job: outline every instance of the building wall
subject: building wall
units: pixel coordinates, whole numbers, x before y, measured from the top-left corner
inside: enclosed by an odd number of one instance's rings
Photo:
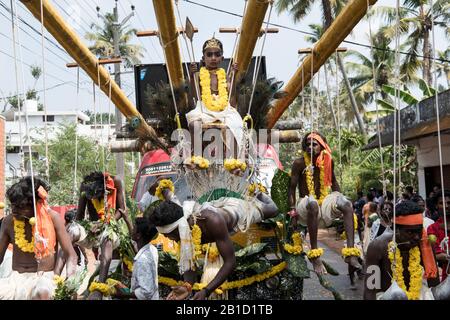
[[[438,136],[429,136],[431,137],[422,138],[418,140],[416,144],[417,150],[418,173],[419,189],[419,194],[425,198],[429,196],[426,193],[426,189],[425,168],[431,167],[435,167],[440,165],[438,145]],[[450,135],[446,134],[442,134],[441,137],[442,161],[442,165],[450,165]]]

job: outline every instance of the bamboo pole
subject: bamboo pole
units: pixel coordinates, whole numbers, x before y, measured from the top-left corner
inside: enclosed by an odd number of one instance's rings
[[[313,76],[335,51],[339,45],[350,33],[356,25],[363,17],[366,13],[367,9],[367,1],[371,5],[375,4],[377,0],[351,0],[344,8],[335,20],[321,37],[314,47],[313,52],[306,56],[302,64],[287,84],[282,90],[286,92],[286,96],[280,99],[275,103],[274,107],[268,115],[268,128],[272,128],[284,112],[309,82]],[[313,65],[313,70],[311,73],[311,65]]]

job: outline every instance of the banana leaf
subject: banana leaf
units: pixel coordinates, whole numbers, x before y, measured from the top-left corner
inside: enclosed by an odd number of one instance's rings
[[[288,194],[290,182],[290,175],[285,171],[277,169],[277,170],[272,180],[271,195],[272,200],[274,201],[277,206],[280,213],[284,214],[288,212],[290,208],[288,198]]]
[[[250,270],[251,270],[257,274],[259,274],[267,271],[271,268],[271,264],[266,260],[257,260],[259,261],[240,264],[236,267],[236,271],[239,271],[244,272]]]
[[[267,243],[254,243],[236,252],[235,255],[237,259],[240,258],[244,258],[261,253],[267,245]]]
[[[298,255],[290,254],[284,251],[283,256],[285,262],[286,260],[287,264],[287,269],[294,277],[299,278],[310,278],[310,275],[306,260],[305,261],[304,255]]]

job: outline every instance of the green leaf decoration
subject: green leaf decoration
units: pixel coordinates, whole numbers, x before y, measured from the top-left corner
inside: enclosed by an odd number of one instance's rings
[[[290,208],[288,198],[288,193],[290,182],[290,175],[285,171],[277,169],[277,170],[272,180],[271,195],[272,200],[274,201],[277,206],[280,213],[284,214],[288,212]]]
[[[340,275],[338,271],[333,268],[332,267],[331,265],[322,260],[322,262],[324,266],[328,273],[329,274],[335,276],[336,276]]]
[[[271,264],[266,260],[259,260],[259,261],[248,263],[241,264],[236,267],[236,271],[239,271],[244,272],[250,270],[257,274],[263,273],[267,271],[271,268]]]
[[[236,258],[242,258],[247,257],[260,253],[267,245],[267,243],[254,243],[240,250],[235,253]]]
[[[165,275],[166,276],[172,276],[176,278],[180,277],[179,276],[178,263],[175,257],[171,254],[167,252],[161,251],[159,251],[159,268],[158,272]]]
[[[307,263],[304,257],[305,256],[301,254],[299,255],[295,255],[284,252],[283,255],[284,259],[287,263],[287,269],[294,277],[299,278],[308,278],[310,277],[309,270],[307,266]]]
[[[242,195],[236,192],[227,189],[221,188],[220,189],[216,189],[209,192],[200,197],[198,201],[201,205],[202,203],[217,200],[223,197],[230,197],[234,198],[243,199]]]

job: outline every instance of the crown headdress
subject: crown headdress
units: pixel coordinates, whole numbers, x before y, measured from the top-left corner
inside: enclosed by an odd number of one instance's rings
[[[210,39],[206,41],[206,44],[204,50],[208,49],[209,48],[214,48],[222,50],[221,49],[220,41],[213,37],[213,38]]]

